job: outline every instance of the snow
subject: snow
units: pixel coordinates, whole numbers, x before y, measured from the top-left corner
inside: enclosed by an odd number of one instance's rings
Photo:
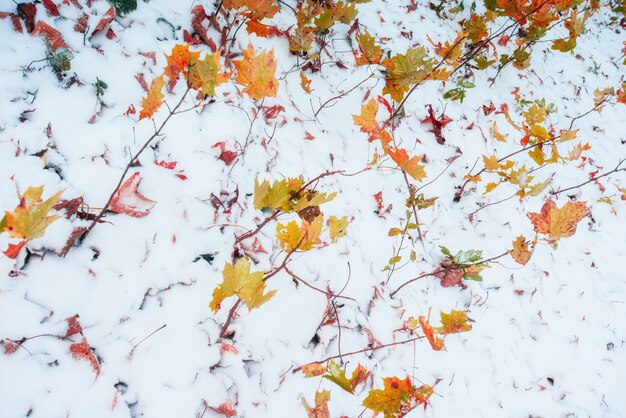
[[[313,117],[320,104],[369,77],[368,68],[342,69],[330,64],[311,75],[313,96],[303,92],[284,38],[262,39],[239,31],[235,52],[252,42],[257,50],[274,48],[280,84],[278,97],[265,99],[263,106],[282,105],[286,109],[273,121],[258,117],[250,128],[256,106],[232,83],[219,87],[215,104],[172,117],[160,139],[140,157],[140,193],[156,203],[143,218],[112,213],[63,258],[57,256],[75,226],[88,226],[88,221],[58,219],[41,238],[28,243],[31,257],[0,258],[0,338],[14,341],[42,334],[65,335],[67,318],[79,313],[84,334],[102,365],[97,377],[87,361],[73,359],[68,346],[81,338],[44,336],[25,341],[14,354],[0,353],[0,415],[4,417],[217,417],[219,406],[231,401],[240,417],[305,417],[299,396],[311,401],[318,387],[333,390],[329,404],[332,417],[357,417],[368,389],[381,387],[383,376],[412,376],[416,384],[439,382],[426,410],[416,409],[408,417],[557,416],[625,417],[626,331],[626,281],[623,270],[626,207],[613,183],[624,184],[623,173],[600,180],[606,192],[593,183],[571,193],[592,209],[573,237],[561,240],[556,249],[542,242],[524,268],[506,256],[484,272],[484,282],[468,282],[468,289],[442,288],[434,277],[417,281],[390,298],[390,293],[408,279],[433,270],[443,258],[438,248],[481,249],[486,258],[503,253],[518,235],[533,235],[526,213],[540,211],[544,197],[508,200],[466,217],[483,204],[507,198],[515,191],[504,184],[487,196],[480,185],[454,204],[455,188],[482,154],[504,155],[519,149],[516,133],[501,115],[484,116],[481,105],[509,103],[512,115],[517,114],[511,93],[517,86],[524,97],[554,103],[557,111],[548,118],[557,129],[566,129],[572,118],[591,109],[594,89],[619,85],[624,68],[613,64],[625,36],[604,27],[606,15],[590,20],[574,55],[550,51],[547,44],[536,47],[530,72],[506,68],[492,87],[488,78],[496,72],[478,73],[464,103],[443,101],[441,83],[424,84],[406,103],[407,115],[395,132],[411,155],[427,155],[427,182],[446,169],[450,157],[459,156],[440,178],[420,191],[427,197],[439,197],[435,206],[419,213],[425,240],[415,245],[417,260],[394,273],[388,284],[384,267],[400,242],[386,233],[405,217],[406,184],[391,165],[352,176],[328,176],[317,187],[322,192],[338,192],[338,198],[322,206],[324,214],[350,218],[347,236],[329,247],[296,254],[288,268],[315,286],[353,299],[336,299],[341,325],[341,338],[336,323],[324,326],[328,297],[292,280],[284,270],[265,284],[278,292],[272,300],[251,312],[242,308],[230,327],[234,340],[218,338],[233,300],[229,298],[216,315],[207,307],[225,262],[231,262],[235,235],[256,226],[265,215],[252,207],[254,177],[272,180],[301,175],[308,180],[330,169],[356,173],[370,162],[376,147],[351,123],[365,96],[381,94],[384,81],[378,74]],[[103,32],[86,40],[72,29],[80,13],[73,6],[57,4],[65,19],[51,19],[39,4],[37,17],[59,29],[74,54],[71,73],[84,84],[65,88],[44,61],[46,47],[41,39],[14,32],[10,19],[0,20],[0,210],[13,210],[26,187],[45,185],[44,198],[64,188],[63,200],[81,196],[92,209],[104,206],[131,156],[154,131],[152,123],[124,113],[145,95],[134,76],[141,72],[148,83],[160,72],[173,45],[182,42],[182,29],[190,30],[190,8],[198,3],[151,0],[110,24],[118,38],[110,41]],[[397,331],[410,316],[428,315],[429,308],[436,323],[439,310],[469,309],[473,330],[446,337],[446,351],[433,351],[425,340],[344,357],[349,372],[360,362],[375,376],[354,397],[327,381],[291,372],[300,365],[367,347],[371,337],[383,345],[408,337]],[[360,22],[378,37],[390,37],[383,47],[402,52],[412,45],[454,38],[458,25],[437,18],[424,1],[413,13],[406,13],[406,2],[377,0],[358,6]],[[551,187],[563,188],[586,181],[593,170],[610,171],[624,155],[624,105],[608,106],[575,122],[581,139],[590,143],[589,163],[581,169],[578,162],[558,167]],[[257,236],[269,255],[260,254],[255,271],[269,271],[283,261],[272,223]],[[428,103],[454,120],[444,128],[445,145],[438,145],[423,120]],[[248,147],[230,167],[219,160],[215,144],[223,140],[229,150],[241,151],[250,130]],[[332,46],[342,60],[353,62],[341,24]],[[487,132],[493,120],[509,138],[506,144],[484,139],[474,123]],[[229,215],[211,205],[212,194],[227,202],[239,188],[239,197]],[[175,25],[177,39],[156,40],[166,32],[156,21],[160,16]],[[109,8],[104,0],[93,1],[92,28]],[[381,190],[388,213],[377,214],[373,195]],[[94,85],[98,78],[109,84],[99,104]],[[170,106],[183,94],[181,84],[166,99]],[[14,2],[0,0],[0,11],[15,11]],[[276,24],[283,28],[293,23],[292,17],[277,17]],[[156,165],[161,160],[178,162],[174,171]],[[615,213],[598,198],[613,195]],[[548,168],[532,174],[540,181],[552,174]],[[157,64],[139,53],[156,51]],[[14,241],[1,234],[0,248]],[[158,126],[166,113],[165,107],[154,119]],[[61,169],[61,177],[49,168],[52,163]],[[399,34],[412,29],[412,41]],[[590,70],[595,62],[602,65],[597,74]],[[211,264],[198,256],[214,254]],[[46,149],[45,160],[32,154]],[[316,138],[305,141],[305,130]],[[560,194],[559,207],[569,198]],[[175,176],[182,169],[187,181]]]

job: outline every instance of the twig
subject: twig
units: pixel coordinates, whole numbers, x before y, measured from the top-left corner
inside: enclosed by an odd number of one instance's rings
[[[155,131],[148,139],[139,150],[135,153],[127,164],[119,179],[117,184],[102,209],[80,237],[78,242],[83,242],[84,240],[91,231],[100,221],[104,216],[116,194],[119,190],[126,177],[127,173],[143,152],[151,143],[154,139],[160,136],[161,132],[167,123],[177,110],[183,103],[190,89],[188,86],[180,100]]]
[[[371,73],[368,77],[357,84],[353,87],[348,90],[325,101],[318,109],[314,114],[314,118],[317,118],[318,115],[330,102],[341,99],[343,97],[349,94],[361,85],[367,81],[374,76],[374,73]]]
[[[423,339],[426,336],[417,336],[419,337],[412,338],[404,341],[396,342],[385,344],[375,347],[371,347],[354,351],[347,353],[343,353],[341,356],[345,357],[353,355],[370,351],[374,351],[380,349],[392,346],[400,345],[404,344]],[[333,355],[335,356],[330,356],[316,362],[317,363],[323,363],[340,357],[340,355]],[[301,370],[302,366],[293,369],[293,374]]]
[[[159,331],[163,329],[167,326],[167,324],[163,324],[163,325],[145,337],[134,346],[133,347],[129,353],[128,357],[131,358],[132,358],[133,355],[135,350],[138,346],[149,338],[153,335]]]
[[[620,167],[626,159],[621,159],[617,165],[614,169],[601,175],[595,177],[591,179],[580,184],[556,191],[552,191],[551,194],[556,196],[557,195],[564,192],[580,188],[588,184],[596,181],[601,178],[608,176],[614,173],[622,171],[626,171],[626,167],[621,169]]]
[[[288,267],[284,267],[284,270],[295,280],[314,290],[319,292],[329,297],[346,299],[348,300],[357,301],[353,298],[336,294],[329,292],[314,286],[291,271]]]

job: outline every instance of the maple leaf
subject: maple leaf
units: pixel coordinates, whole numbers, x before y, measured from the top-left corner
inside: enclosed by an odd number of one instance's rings
[[[452,309],[450,313],[440,312],[442,326],[435,328],[435,331],[440,334],[453,334],[468,331],[472,329],[471,325],[467,324],[467,310],[458,311]]]
[[[142,108],[139,115],[139,120],[146,118],[152,118],[161,106],[163,102],[164,96],[162,90],[165,83],[163,74],[152,81],[148,94],[142,101]]]
[[[384,60],[381,64],[387,68],[386,84],[383,91],[384,94],[389,94],[393,100],[399,102],[403,100],[404,95],[412,85],[420,83],[427,79],[433,70],[433,64],[426,51],[423,47],[408,49],[406,54],[398,54],[391,58]]]
[[[372,141],[379,138],[381,133],[381,129],[376,117],[378,110],[378,104],[375,99],[371,98],[366,104],[361,105],[361,113],[358,115],[352,115],[354,124],[360,127],[361,132],[367,133],[369,136],[368,141]]]
[[[323,225],[323,216],[319,215],[310,223],[303,219],[301,225],[298,225],[296,221],[292,221],[285,225],[278,223],[276,230],[277,232],[277,237],[284,251],[293,251],[295,250],[306,251],[311,249],[318,244]]]
[[[315,398],[315,404],[312,408],[303,396],[301,396],[301,401],[306,411],[308,418],[330,418],[330,414],[328,406],[328,402],[330,399],[330,391],[325,390],[321,391],[316,391]]]
[[[274,58],[274,53],[273,49],[268,52],[263,51],[256,55],[252,44],[249,44],[247,49],[243,50],[243,59],[233,62],[237,71],[236,81],[246,86],[243,91],[249,95],[252,99],[262,99],[266,97],[276,97],[278,86],[278,81],[275,77],[275,73],[277,64]]]
[[[528,215],[537,233],[548,235],[548,242],[554,247],[559,239],[571,236],[575,233],[578,222],[588,215],[588,211],[585,202],[566,202],[562,208],[558,209],[554,200],[550,199],[543,205],[540,213],[529,213]]]
[[[277,290],[265,292],[265,283],[263,279],[264,275],[262,272],[250,272],[251,265],[247,258],[243,257],[238,259],[234,265],[226,263],[222,272],[223,280],[214,291],[212,299],[209,306],[215,314],[219,310],[224,299],[235,295],[245,303],[249,310],[259,307],[273,297]]]
[[[82,334],[83,330],[78,320],[79,316],[80,315],[76,314],[72,316],[65,319],[68,325],[68,328],[66,332],[65,337],[67,337],[80,333]]]
[[[87,340],[84,336],[80,342],[71,344],[70,347],[70,351],[75,359],[80,360],[85,360],[89,362],[93,370],[98,377],[100,373],[100,365],[97,359],[91,350],[91,348],[87,341]]]
[[[485,169],[488,171],[496,171],[500,168],[500,164],[499,163],[496,155],[495,154],[489,157],[485,155],[482,156]]]
[[[332,243],[336,243],[338,240],[346,235],[346,231],[348,224],[348,220],[347,216],[343,216],[342,218],[338,218],[334,216],[330,216],[328,222],[330,238]]]
[[[354,370],[350,379],[348,379],[344,371],[338,364],[331,360],[328,366],[328,374],[323,376],[325,378],[336,384],[346,391],[353,394],[357,386],[365,381],[370,374],[370,373],[365,367],[360,364],[358,364],[355,370]]]
[[[376,64],[380,62],[382,55],[382,51],[381,47],[375,44],[375,38],[366,31],[357,35],[356,36],[356,40],[359,47],[360,53],[354,55],[357,66]]]
[[[513,249],[508,252],[514,260],[521,265],[525,265],[530,260],[533,251],[529,249],[526,239],[522,234],[513,241]],[[534,251],[534,244],[533,249]]]
[[[115,194],[110,203],[108,210],[115,213],[123,213],[133,217],[142,217],[147,216],[156,202],[145,197],[145,196],[138,192],[138,187],[141,181],[141,179],[138,172],[135,172],[132,176],[123,183]]]
[[[176,84],[181,72],[186,79],[188,76],[188,69],[190,65],[192,55],[197,62],[200,52],[190,52],[188,45],[177,44],[173,48],[170,55],[165,54],[167,64],[163,74],[169,78],[168,89],[171,92]]]
[[[64,41],[60,32],[51,26],[44,22],[40,20],[35,25],[34,29],[31,33],[31,35],[36,36],[42,36],[45,40],[47,44],[51,51],[55,51],[62,48],[68,49],[69,48],[65,41]]]
[[[420,181],[426,177],[424,166],[420,164],[422,157],[420,156],[412,156],[410,159],[407,152],[404,148],[398,148],[392,149],[388,147],[385,147],[385,151],[403,171],[410,175],[414,180]]]
[[[254,189],[254,208],[260,210],[267,208],[274,210],[279,209],[285,212],[289,212],[293,210],[293,206],[291,200],[300,196],[296,193],[300,190],[304,183],[303,178],[289,178],[275,182],[271,184],[266,180],[260,183],[256,177]]]
[[[377,389],[371,390],[362,405],[370,410],[383,413],[385,418],[401,418],[418,406],[423,404],[425,406],[434,390],[431,386],[426,385],[416,388],[412,385],[411,380],[408,376],[404,379],[400,379],[396,376],[383,378],[383,389]]]
[[[187,81],[189,87],[201,91],[204,96],[215,96],[215,88],[229,79],[231,73],[226,73],[220,72],[221,66],[221,62],[220,51],[211,54],[207,53],[203,60],[199,59],[199,54],[190,54],[190,61]]]
[[[318,362],[309,363],[304,365],[300,367],[301,370],[304,374],[306,378],[318,376],[323,374],[327,372],[327,367],[322,364]]]
[[[48,215],[49,212],[58,201],[64,190],[60,190],[48,199],[42,202],[43,186],[35,187],[32,186],[27,188],[23,195],[18,195],[20,202],[16,208],[11,212],[5,211],[5,215],[0,222],[0,232],[8,232],[11,237],[28,240],[32,240],[43,236],[47,227],[60,216],[54,215]],[[11,250],[10,246],[7,251]],[[14,251],[18,249],[13,248]]]

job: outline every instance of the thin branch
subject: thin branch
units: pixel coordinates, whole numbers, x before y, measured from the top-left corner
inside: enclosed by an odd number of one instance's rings
[[[621,169],[620,167],[626,160],[626,159],[621,159],[617,165],[614,169],[601,175],[595,177],[591,179],[580,184],[556,191],[552,191],[551,194],[556,196],[561,193],[580,188],[590,183],[595,182],[599,179],[621,171],[626,171],[626,167]]]
[[[384,348],[398,345],[402,345],[408,343],[423,339],[426,336],[419,336],[404,341],[396,342],[385,344],[379,346],[362,349],[342,354],[341,356],[339,355],[330,356],[316,362],[317,363],[324,363],[331,360],[342,357],[345,357],[365,352],[378,350]],[[293,374],[301,370],[302,366],[293,369]]]
[[[314,114],[314,118],[317,118],[318,114],[326,107],[327,107],[330,102],[341,99],[343,97],[349,94],[361,85],[367,81],[374,76],[374,73],[371,73],[368,77],[357,84],[353,87],[348,90],[333,97],[332,97],[324,102],[318,109]]]
[[[324,290],[314,286],[291,271],[288,267],[284,267],[284,269],[293,279],[314,290],[323,294],[328,297],[337,298],[348,299],[346,300],[356,301],[355,299],[350,297],[344,296],[330,292]]]

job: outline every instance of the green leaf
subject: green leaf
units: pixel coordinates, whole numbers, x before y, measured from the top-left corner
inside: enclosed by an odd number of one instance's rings
[[[112,2],[115,8],[116,14],[125,14],[132,11],[136,10],[137,6],[137,0],[112,0]]]

